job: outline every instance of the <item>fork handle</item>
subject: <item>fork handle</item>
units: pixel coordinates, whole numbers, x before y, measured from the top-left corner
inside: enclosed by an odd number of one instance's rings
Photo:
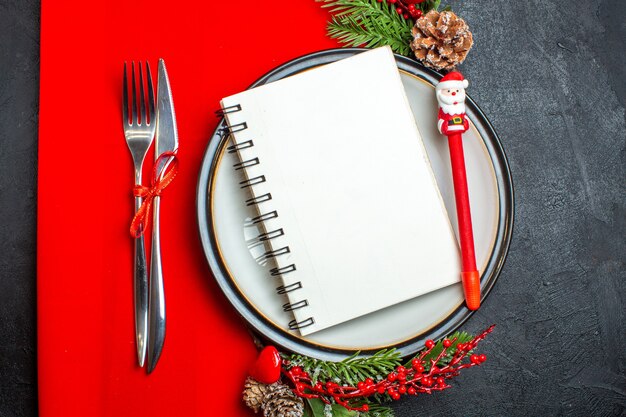
[[[164,287],[160,243],[160,196],[155,196],[153,202],[153,227],[150,276],[149,297],[149,315],[148,358],[148,365],[147,372],[149,373],[153,371],[160,357],[163,347],[165,336],[166,316]]]
[[[143,367],[145,362],[147,346],[148,326],[148,274],[144,235],[134,239],[134,298],[135,320],[136,346],[139,366]],[[141,197],[135,197],[135,212],[137,212],[142,202]]]

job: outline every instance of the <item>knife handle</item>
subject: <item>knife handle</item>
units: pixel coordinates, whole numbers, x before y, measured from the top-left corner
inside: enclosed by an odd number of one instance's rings
[[[148,272],[146,256],[144,234],[139,237],[134,239],[134,280],[133,278],[134,296],[135,324],[136,344],[139,367],[143,367],[145,362],[147,345],[146,343],[148,334]],[[141,197],[135,197],[135,212],[137,212],[142,202]]]
[[[153,202],[153,227],[150,278],[149,295],[149,324],[148,347],[148,365],[147,372],[150,373],[154,370],[162,352],[165,336],[166,317],[164,288],[160,244],[160,196],[155,196]]]

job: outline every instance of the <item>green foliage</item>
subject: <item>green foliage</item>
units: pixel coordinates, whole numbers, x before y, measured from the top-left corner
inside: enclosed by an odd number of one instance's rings
[[[361,416],[366,417],[364,416],[371,417],[394,417],[394,411],[389,407],[377,404],[369,403],[369,411],[366,413],[361,413]]]
[[[295,354],[283,355],[290,363],[290,367],[299,366],[309,373],[313,382],[321,381],[325,382],[330,381],[356,386],[359,381],[363,381],[368,378],[378,381],[384,378],[401,364],[401,354],[395,349],[385,349],[368,356],[360,357],[358,352],[339,362],[330,362]],[[465,332],[456,332],[447,338],[451,340],[457,339],[437,364],[439,367],[447,365],[456,351],[457,344],[466,343],[473,339],[472,335]],[[428,370],[430,361],[436,359],[443,349],[443,340],[439,340],[431,351],[424,358],[426,371]],[[407,361],[404,366],[410,368],[412,359],[421,355],[418,353]]]
[[[388,407],[371,403],[366,401],[358,404],[360,405],[366,402],[369,406],[369,412],[358,412],[349,410],[338,404],[333,404],[329,406],[333,417],[395,417],[392,409]],[[326,405],[319,399],[306,399],[304,417],[326,417],[325,410]]]
[[[325,403],[319,399],[306,399],[306,405],[305,410],[304,417],[327,417],[325,413]],[[358,412],[349,410],[342,406],[337,404],[333,404],[330,406],[332,413],[332,417],[359,417]]]
[[[328,8],[333,16],[327,27],[328,36],[337,40],[347,46],[364,46],[373,48],[385,45],[389,45],[394,52],[405,55],[410,53],[409,44],[412,38],[411,31],[413,23],[411,19],[405,19],[395,11],[394,5],[386,2],[379,2],[375,0],[315,0],[324,3],[323,8]]]
[[[349,357],[339,362],[329,362],[294,354],[287,356],[292,366],[300,366],[311,375],[311,378],[315,384],[319,380],[341,382],[355,386],[359,381],[363,381],[368,378],[379,380],[385,377],[397,367],[401,362],[401,355],[396,349],[386,349],[377,352],[371,356],[363,357],[359,357],[360,352],[355,353]]]
[[[431,10],[438,10],[441,3],[441,0],[427,0],[423,2],[418,4],[417,6],[421,9],[424,14]]]
[[[289,361],[289,368],[299,366],[310,375],[313,383],[333,381],[339,384],[355,386],[361,381],[371,378],[375,381],[380,381],[397,368],[402,362],[401,354],[395,349],[386,349],[377,352],[371,356],[359,357],[360,352],[355,353],[349,357],[339,362],[329,362],[295,354],[283,355],[283,358]],[[338,404],[331,404],[330,409],[332,417],[394,417],[393,410],[382,404],[390,399],[387,394],[382,395],[376,394],[367,398],[360,398],[352,404],[355,408],[367,403],[369,407],[369,412],[361,412],[351,411]],[[473,340],[474,336],[465,332],[456,332],[447,338],[454,341],[437,363],[438,367],[447,366],[457,350],[457,344],[465,344]],[[326,407],[323,401],[317,398],[306,399],[305,417],[328,417],[325,413]],[[430,361],[437,359],[443,350],[443,340],[439,340],[430,352],[423,357],[425,371],[430,370]],[[422,356],[423,350],[409,359],[404,366],[410,369],[412,359]]]

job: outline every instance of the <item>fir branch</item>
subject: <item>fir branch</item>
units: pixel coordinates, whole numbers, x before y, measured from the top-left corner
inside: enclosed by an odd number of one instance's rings
[[[374,403],[369,403],[369,408],[368,412],[361,412],[361,416],[366,417],[394,417],[395,415],[392,408]]]
[[[327,405],[321,400],[317,398],[310,399],[306,399],[305,402],[306,406],[304,416],[307,417],[326,417],[325,411],[326,407],[330,408],[333,417],[395,417],[393,410],[389,407],[382,405],[373,403],[365,399],[359,403],[359,405],[368,404],[369,410],[360,412],[348,410],[344,407],[337,404],[331,404]]]
[[[427,0],[425,1],[424,1],[418,5],[421,10],[425,14],[430,11],[433,10],[437,11],[438,10],[441,3],[441,0]]]
[[[377,352],[371,356],[363,357],[359,357],[360,352],[355,353],[349,357],[339,362],[329,362],[316,359],[295,354],[288,355],[285,359],[289,361],[290,367],[295,366],[299,366],[309,373],[313,382],[322,381],[341,381],[353,385],[370,377],[379,380],[383,378],[395,369],[401,362],[401,354],[395,349],[385,349]]]
[[[445,390],[451,387],[446,381],[459,375],[461,370],[480,365],[487,359],[485,355],[470,354],[476,347],[493,329],[493,325],[475,337],[463,332],[456,332],[450,337],[435,343],[431,340],[426,341],[424,349],[414,357],[404,366],[400,366],[401,354],[395,349],[385,349],[367,357],[359,357],[359,351],[339,362],[324,361],[296,354],[283,354],[283,373],[292,385],[294,393],[298,396],[307,399],[310,413],[306,416],[321,417],[320,412],[326,417],[330,414],[336,417],[356,417],[353,413],[364,413],[372,417],[393,417],[393,411],[382,404],[390,399],[399,400],[402,395],[415,395]]]
[[[411,31],[413,21],[405,19],[396,12],[392,4],[375,0],[315,0],[323,3],[322,8],[328,8],[333,15],[327,27],[328,36],[348,46],[364,46],[372,48],[385,45],[389,45],[395,52],[406,55],[410,53],[409,44],[412,38]]]

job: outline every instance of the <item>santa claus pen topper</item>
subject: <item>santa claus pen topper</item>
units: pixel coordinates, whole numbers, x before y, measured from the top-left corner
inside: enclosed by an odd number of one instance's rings
[[[480,276],[477,270],[476,265],[469,198],[463,149],[462,134],[469,129],[469,122],[465,112],[465,89],[469,84],[460,72],[451,72],[442,78],[436,87],[436,96],[439,104],[438,123],[439,132],[448,138],[455,196],[462,261],[462,270],[461,275],[466,305],[471,310],[477,310],[480,305]]]

